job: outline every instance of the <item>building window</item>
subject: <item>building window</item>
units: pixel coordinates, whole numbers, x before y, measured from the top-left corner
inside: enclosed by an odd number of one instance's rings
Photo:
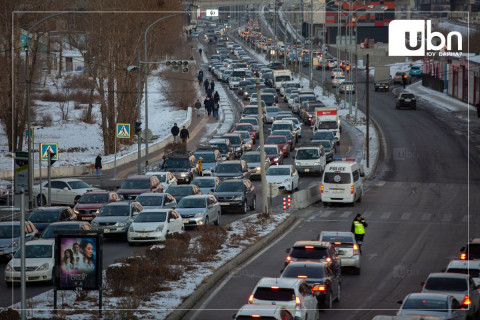
[[[383,21],[383,13],[376,13],[375,16],[375,20],[378,21]]]

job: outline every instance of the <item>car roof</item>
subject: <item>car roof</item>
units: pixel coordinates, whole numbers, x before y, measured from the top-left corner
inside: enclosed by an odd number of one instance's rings
[[[146,172],[145,175],[154,175],[163,174],[167,174],[171,172],[168,171],[148,171],[150,172]]]
[[[350,161],[336,160],[338,161],[333,161],[326,165],[329,166],[333,166],[341,164],[342,165],[348,166],[352,166],[357,165],[357,162],[355,161]]]
[[[438,272],[440,273],[430,273],[427,278],[457,278],[457,279],[461,278],[468,279],[469,277],[469,275],[468,274],[452,273]]]
[[[78,225],[89,224],[89,222],[85,221],[61,221],[57,222],[54,222],[49,225],[50,228],[50,226],[63,225]]]
[[[472,268],[479,269],[480,269],[480,260],[454,260],[450,261],[446,269],[450,268],[467,269],[467,268],[474,269]]]
[[[183,196],[182,200],[186,198],[207,198],[211,195],[188,195],[184,197]]]
[[[228,180],[224,180],[220,183],[222,184],[227,183],[231,183],[235,182],[236,183],[243,182],[248,179],[226,179]]]
[[[480,244],[480,238],[474,238],[468,243],[473,244]]]
[[[265,305],[249,304],[245,304],[237,311],[236,316],[244,316],[257,315],[261,317],[272,317],[276,315],[281,310],[287,310],[285,307],[276,305]]]
[[[137,196],[144,196],[159,197],[163,197],[168,194],[166,193],[157,193],[149,192],[147,193],[143,193]]]
[[[106,206],[121,206],[130,205],[131,201],[132,203],[133,201],[127,200],[128,201],[123,201],[111,202],[104,205]]]
[[[54,245],[55,241],[54,239],[38,239],[36,240],[28,241],[24,244],[27,246],[32,245]]]
[[[126,177],[125,180],[150,180],[151,176],[152,175],[133,175]]]
[[[219,165],[226,164],[233,164],[231,163],[237,164],[241,164],[242,162],[242,160],[226,160],[228,161],[224,161],[220,163],[219,164]]]
[[[61,178],[57,179],[52,179],[52,181],[63,181],[67,182],[74,181],[80,181],[84,182],[83,180],[75,178]]]
[[[261,279],[260,279],[257,285],[257,287],[266,287],[277,286],[283,288],[296,288],[302,280],[294,278],[274,278],[266,277]]]
[[[328,242],[324,241],[320,241],[310,240],[312,241],[307,240],[303,240],[301,241],[296,241],[293,246],[294,247],[314,246],[317,247],[328,247],[332,245]]]
[[[195,177],[194,180],[214,180],[218,179],[218,177],[212,176],[197,176],[199,177]]]
[[[411,298],[420,299],[439,300],[447,300],[449,296],[448,294],[432,293],[411,293],[406,297]]]
[[[272,168],[290,168],[293,166],[291,165],[277,165],[269,167],[269,169]]]

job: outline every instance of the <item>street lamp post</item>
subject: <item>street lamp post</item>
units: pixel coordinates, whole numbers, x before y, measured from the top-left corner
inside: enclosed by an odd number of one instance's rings
[[[312,36],[313,28],[313,0],[311,0],[311,4],[310,21],[309,35],[310,41],[309,63],[309,85],[310,89],[313,89],[313,41],[313,34]]]

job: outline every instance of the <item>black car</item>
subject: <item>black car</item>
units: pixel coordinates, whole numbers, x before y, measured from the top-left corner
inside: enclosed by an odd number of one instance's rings
[[[215,146],[220,152],[223,161],[224,160],[229,160],[234,159],[235,155],[233,148],[229,140],[230,139],[223,138],[219,138],[217,139],[213,139],[208,142],[208,145],[213,146]]]
[[[241,213],[246,214],[249,207],[252,211],[256,209],[256,201],[255,188],[249,179],[233,179],[231,180],[226,180],[220,183],[216,189],[214,195],[221,206],[223,213],[224,210],[233,209],[240,210]]]
[[[280,277],[283,278],[287,278],[304,279],[312,288],[312,290],[317,299],[318,303],[317,307],[320,308],[324,307],[330,309],[332,308],[332,302],[340,299],[340,277],[333,272],[328,263],[322,262],[293,262],[286,266]]]
[[[271,93],[261,93],[261,100],[263,100],[265,102],[266,106],[274,106],[276,105],[275,96]]]
[[[340,260],[333,245],[329,242],[321,241],[297,241],[292,248],[288,248],[286,251],[288,255],[285,261],[285,266],[292,262],[301,261],[327,262],[332,270],[336,275],[341,275],[341,264]]]
[[[269,64],[268,63],[267,67],[273,70],[283,70],[284,68],[283,64],[279,62],[273,62]]]
[[[55,235],[59,232],[56,230],[92,230],[92,228],[90,222],[86,221],[64,221],[60,222],[56,222],[52,223],[47,227],[45,229],[41,235],[40,239],[53,239],[57,236]]]
[[[159,171],[169,171],[173,173],[177,179],[177,183],[184,183],[188,184],[192,181],[196,172],[196,160],[194,154],[190,152],[174,152],[164,156],[162,164]]]
[[[401,109],[399,108],[405,107],[410,108],[414,110],[416,109],[416,99],[414,95],[410,93],[400,93],[397,98],[396,101],[396,109]]]
[[[221,180],[238,178],[243,179],[243,178],[250,179],[250,174],[247,163],[243,160],[235,160],[233,161],[226,161],[221,163],[217,165],[213,174],[215,176],[219,177]]]
[[[243,96],[246,88],[249,85],[253,85],[254,83],[249,80],[244,80],[240,81],[237,92],[238,95]]]
[[[480,260],[480,238],[473,238],[475,239],[471,239],[469,243],[465,246],[463,246],[460,250],[460,259],[463,260]]]
[[[192,185],[171,185],[166,191],[166,192],[174,197],[177,203],[184,197],[186,196],[193,195],[202,195],[202,193],[200,189],[195,185],[190,184]]]
[[[54,206],[52,207],[40,207],[36,209],[29,215],[28,220],[31,221],[39,232],[43,232],[47,226],[54,222],[65,221],[75,221],[77,218],[72,208],[65,206]]]
[[[234,150],[235,155],[236,159],[241,157],[243,153],[245,148],[245,144],[243,139],[240,134],[236,133],[230,133],[222,135],[224,138],[228,138]]]
[[[278,102],[278,94],[275,88],[266,88],[264,89],[263,89],[261,93],[263,94],[264,93],[269,93],[273,94],[274,98],[274,100],[277,104]],[[262,100],[264,100],[263,98],[262,96]]]

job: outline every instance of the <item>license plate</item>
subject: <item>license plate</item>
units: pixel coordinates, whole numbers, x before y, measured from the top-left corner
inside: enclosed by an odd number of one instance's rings
[[[310,172],[310,169],[306,168],[305,171],[306,172]]]
[[[149,235],[149,233],[138,233],[138,237],[148,237]]]
[[[228,202],[219,202],[220,205],[230,205],[230,203]]]
[[[93,218],[89,217],[82,217],[82,220],[90,220]]]
[[[183,223],[186,224],[184,223],[189,223],[189,219],[183,219]]]
[[[338,190],[330,190],[334,193],[342,193],[343,191],[344,190],[340,190],[336,189]]]
[[[410,102],[412,100],[410,99],[405,99],[405,102]]]
[[[345,253],[345,251],[341,250],[337,250],[339,256],[340,255],[344,255]]]
[[[110,229],[104,229],[104,233],[109,233],[110,231]]]

